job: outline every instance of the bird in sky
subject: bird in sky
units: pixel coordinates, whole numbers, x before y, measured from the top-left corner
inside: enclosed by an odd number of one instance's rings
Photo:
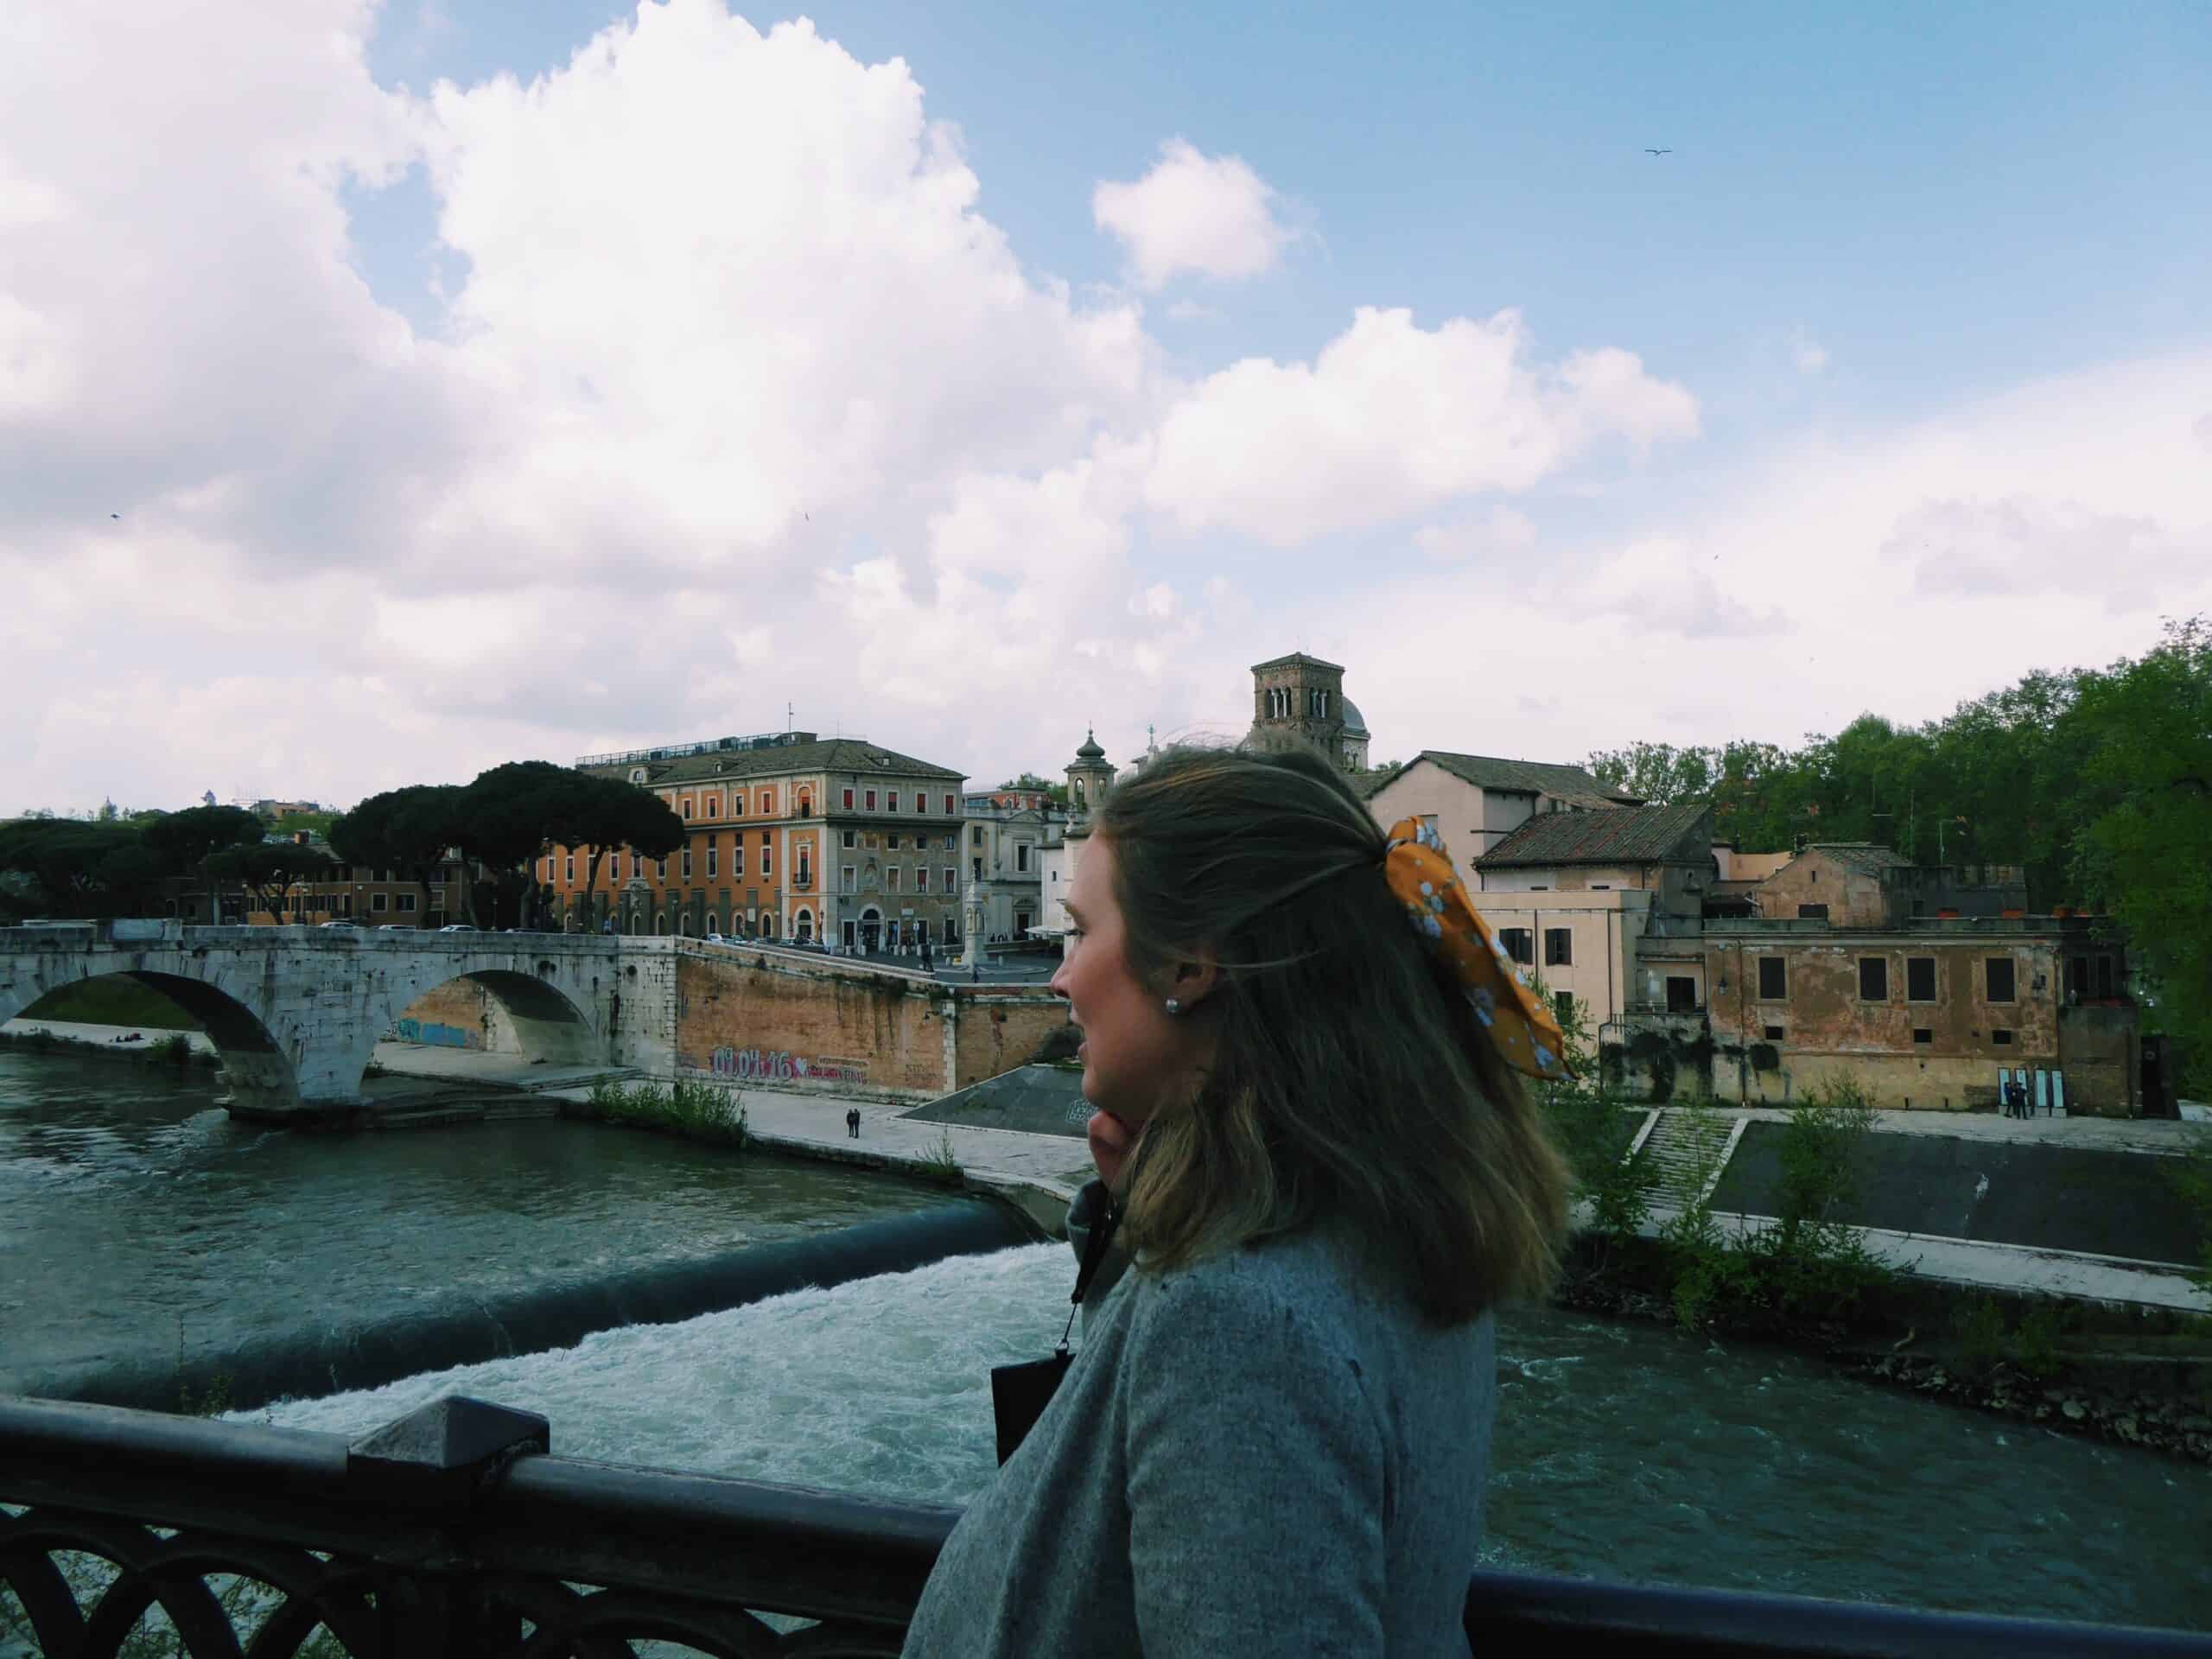
[[[111,520],[119,520],[120,514],[111,512]]]
[[[1671,148],[1659,149],[1646,147],[1646,153],[1656,156],[1671,154]]]

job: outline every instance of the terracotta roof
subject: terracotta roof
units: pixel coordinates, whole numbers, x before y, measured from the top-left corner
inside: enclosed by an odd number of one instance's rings
[[[649,785],[657,785],[772,776],[800,772],[823,772],[916,777],[964,781],[966,774],[888,750],[861,739],[832,739],[752,750],[715,752],[658,762],[620,763],[582,768],[594,775],[625,779],[642,766]]]
[[[1423,749],[1403,770],[1427,760],[1469,783],[1485,790],[1544,794],[1580,806],[1607,809],[1641,804],[1639,798],[1599,780],[1583,766],[1529,761]]]
[[[1588,863],[1701,862],[1710,860],[1710,809],[1694,804],[1538,814],[1474,861],[1478,868]]]
[[[1868,842],[1842,842],[1814,843],[1808,850],[1824,853],[1838,862],[1864,874],[1878,876],[1885,869],[1911,865],[1912,861],[1886,846]]]

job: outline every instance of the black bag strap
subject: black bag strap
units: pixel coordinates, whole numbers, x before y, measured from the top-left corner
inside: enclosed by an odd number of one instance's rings
[[[1109,1196],[1103,1212],[1090,1231],[1078,1268],[1078,1274],[1071,1296],[1071,1310],[1057,1352],[1066,1355],[1077,1311],[1096,1273],[1121,1219],[1120,1211],[1113,1205]]]

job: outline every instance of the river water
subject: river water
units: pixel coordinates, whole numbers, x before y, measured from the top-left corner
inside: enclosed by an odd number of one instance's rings
[[[232,1351],[245,1341],[406,1313],[458,1297],[588,1280],[629,1268],[772,1243],[942,1205],[942,1191],[843,1166],[717,1153],[668,1137],[594,1123],[535,1122],[333,1137],[236,1124],[215,1104],[222,1091],[206,1071],[0,1049],[0,1391],[16,1376]]]
[[[1491,1511],[1491,1559],[1543,1570],[2117,1622],[2212,1627],[2212,1471],[2021,1426],[1851,1382],[1814,1361],[1543,1309],[1518,1309],[1500,1321],[1501,1407]],[[304,1249],[326,1273],[362,1253],[405,1263],[404,1295],[469,1282],[495,1285],[733,1243],[772,1225],[753,1207],[818,1202],[827,1225],[872,1216],[862,1179],[827,1169],[763,1174],[707,1149],[567,1122],[315,1141],[232,1131],[206,1117],[206,1092],[110,1065],[0,1055],[0,1302],[40,1310],[29,1325],[0,1315],[0,1370],[23,1336],[65,1325],[45,1279],[69,1283],[82,1311],[112,1303],[143,1308],[156,1333],[170,1298],[198,1297],[213,1329],[262,1329],[302,1315],[301,1292],[282,1252]],[[244,1414],[252,1419],[354,1433],[454,1389],[546,1414],[558,1452],[957,1504],[979,1491],[994,1471],[988,1369],[1048,1351],[1072,1274],[1065,1247],[1039,1245],[782,1297],[673,1325],[602,1332],[574,1346]],[[161,1251],[164,1217],[172,1236],[191,1224],[197,1253]],[[372,1316],[388,1274],[352,1281]],[[888,1186],[891,1208],[929,1204],[932,1195]],[[128,1236],[107,1240],[99,1213],[127,1224]],[[159,1294],[137,1281],[176,1274]]]

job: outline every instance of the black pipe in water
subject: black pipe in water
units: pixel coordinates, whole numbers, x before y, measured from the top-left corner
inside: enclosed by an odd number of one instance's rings
[[[7,1390],[41,1397],[174,1412],[189,1401],[245,1410],[283,1398],[308,1398],[377,1386],[422,1372],[568,1346],[596,1331],[628,1325],[675,1323],[809,1287],[825,1287],[912,1269],[951,1256],[988,1253],[1036,1241],[1037,1234],[1009,1205],[968,1198],[919,1213],[861,1224],[832,1232],[688,1261],[657,1263],[586,1283],[537,1287],[486,1300],[456,1301],[361,1326],[251,1343],[225,1356],[196,1356],[181,1364],[139,1360],[105,1369],[10,1377]]]

